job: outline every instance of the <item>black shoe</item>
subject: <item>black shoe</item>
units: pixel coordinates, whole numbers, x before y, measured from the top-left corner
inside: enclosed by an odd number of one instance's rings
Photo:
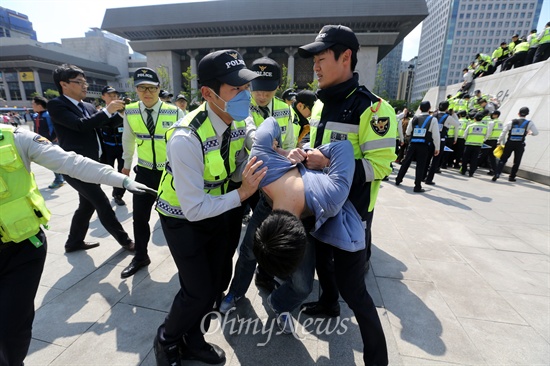
[[[123,200],[121,196],[113,196],[114,202],[119,206],[125,206],[126,204],[124,200]]]
[[[465,175],[466,173],[465,169],[462,167],[459,169],[459,171],[461,175]]]
[[[509,177],[508,181],[513,182],[517,181],[516,180],[514,177]]]
[[[401,184],[402,180],[403,179],[400,179],[396,178],[395,181],[395,185],[398,186]]]
[[[142,268],[148,266],[151,262],[149,258],[145,258],[147,259],[140,261],[136,261],[134,257],[131,262],[121,273],[121,278],[127,278],[134,275],[136,273]]]
[[[270,293],[274,291],[280,285],[274,278],[262,273],[257,270],[255,272],[255,285],[260,288],[264,289]]]
[[[495,181],[499,178],[499,174],[495,174],[492,178],[491,180],[494,182]]]
[[[180,350],[179,349],[178,344],[164,345],[160,343],[158,335],[154,339],[154,350],[156,361],[156,366],[181,366]]]
[[[425,190],[421,188],[415,188],[412,190],[416,193],[421,193],[425,192]]]
[[[65,252],[68,253],[76,251],[85,250],[91,249],[99,246],[101,244],[98,242],[82,242],[81,244],[75,245],[65,246]]]
[[[432,181],[426,181],[425,184],[430,185],[435,185],[436,183]]]
[[[131,252],[135,252],[135,244],[133,240],[129,240],[127,244],[123,245],[121,245],[122,248],[126,250]]]
[[[340,306],[337,302],[335,306],[328,307],[323,304],[319,302],[310,302],[302,305],[301,310],[302,313],[312,316],[321,316],[336,317],[340,315]]]
[[[387,176],[386,176],[381,180],[384,181],[389,181],[389,177]]]
[[[473,177],[474,175],[475,174],[471,173],[470,172],[469,177]]]
[[[487,175],[493,175],[496,173],[492,170],[489,170],[487,173]]]
[[[187,348],[183,349],[181,353],[181,360],[197,360],[209,364],[220,364],[226,360],[225,353],[219,346],[210,343],[206,343],[203,347],[199,349],[195,349]]]

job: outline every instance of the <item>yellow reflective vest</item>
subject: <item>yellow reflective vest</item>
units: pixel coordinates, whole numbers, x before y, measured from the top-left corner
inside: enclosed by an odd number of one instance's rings
[[[276,119],[281,129],[282,149],[290,149],[296,147],[297,143],[297,136],[295,135],[294,120],[294,112],[291,107],[282,100],[276,97],[274,97],[272,101],[271,116]],[[260,109],[253,98],[250,105],[250,113],[256,126],[258,128],[264,120]],[[289,131],[289,127],[292,127],[292,131]]]
[[[486,124],[479,122],[475,122],[467,126],[467,132],[468,134],[465,141],[465,145],[474,146],[482,146],[485,140],[485,137],[487,133],[487,128]]]
[[[46,225],[51,215],[37,186],[33,174],[27,170],[15,146],[13,128],[0,128],[0,231],[1,241],[5,243],[10,242],[19,243],[36,235],[39,231],[41,225]]]
[[[126,106],[125,112],[128,123],[136,135],[138,158],[138,165],[151,170],[163,170],[166,162],[166,144],[165,135],[169,128],[177,121],[178,113],[178,109],[176,106],[166,103],[161,104],[157,118],[154,134],[152,137],[147,128],[146,122],[143,119],[139,105],[139,101]]]

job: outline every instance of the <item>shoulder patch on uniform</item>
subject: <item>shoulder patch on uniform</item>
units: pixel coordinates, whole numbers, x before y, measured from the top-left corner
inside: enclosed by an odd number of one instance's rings
[[[388,117],[380,117],[376,115],[378,114],[374,114],[371,119],[370,123],[373,130],[377,135],[381,136],[385,136],[389,130],[390,122],[390,118]]]
[[[34,142],[45,145],[51,144],[51,142],[46,138],[40,135],[36,135],[33,139]]]

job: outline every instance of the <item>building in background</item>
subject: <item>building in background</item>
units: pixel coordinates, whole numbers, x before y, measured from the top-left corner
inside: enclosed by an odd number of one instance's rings
[[[401,100],[405,100],[409,104],[411,103],[412,89],[413,85],[416,66],[417,61],[418,57],[414,57],[414,58],[408,61],[401,61],[401,69],[399,73],[399,78],[397,95],[396,99]]]
[[[33,28],[32,24],[29,20],[27,16],[25,15],[3,7],[0,7],[0,38],[6,37],[7,38],[28,38],[33,40],[37,40],[36,33]]]
[[[531,29],[537,26],[542,6],[544,0],[426,0],[429,12],[428,17],[423,21],[416,72],[413,88],[412,100],[419,100],[430,87],[450,85],[462,81],[462,69],[473,61],[477,53],[484,53],[491,54],[503,41],[510,42],[512,34],[528,35]]]
[[[377,73],[373,90],[376,94],[385,99],[393,100],[397,99],[399,78],[400,74],[402,54],[403,54],[403,40],[377,64]]]

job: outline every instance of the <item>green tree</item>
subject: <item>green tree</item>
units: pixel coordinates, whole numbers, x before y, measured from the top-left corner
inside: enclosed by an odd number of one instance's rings
[[[312,82],[307,84],[307,90],[309,90],[315,92],[319,89],[319,86],[318,79],[315,78]]]
[[[413,112],[413,113],[418,109],[420,104],[423,101],[420,99],[418,100],[416,100],[410,103],[408,107],[409,111]]]
[[[133,77],[131,78],[129,78],[126,83],[128,92],[125,93],[125,95],[133,101],[137,101],[138,99],[137,93],[135,90]]]
[[[294,89],[298,88],[296,83],[291,84],[291,81],[289,76],[288,75],[288,70],[287,66],[283,64],[282,69],[281,84],[276,93],[277,97],[281,98],[282,94],[285,90],[290,88]]]
[[[171,79],[168,70],[165,66],[162,65],[158,67],[156,71],[159,78],[160,83],[159,88],[165,90],[170,91],[171,87]]]
[[[200,90],[193,90],[191,86],[191,82],[197,78],[197,74],[192,74],[190,65],[186,71],[182,73],[182,75],[185,81],[183,86],[184,90],[180,92],[180,93],[185,95],[190,104],[194,101],[200,101],[201,99],[201,94]]]
[[[39,93],[35,91],[36,92],[31,93],[30,95],[30,99],[32,99],[37,96],[41,96],[40,95]]]
[[[398,109],[399,110],[403,110],[407,105],[407,101],[405,100],[388,100],[389,104],[393,107]]]
[[[48,90],[44,91],[44,96],[49,100],[53,99],[60,96],[59,92],[57,90],[47,89]]]

